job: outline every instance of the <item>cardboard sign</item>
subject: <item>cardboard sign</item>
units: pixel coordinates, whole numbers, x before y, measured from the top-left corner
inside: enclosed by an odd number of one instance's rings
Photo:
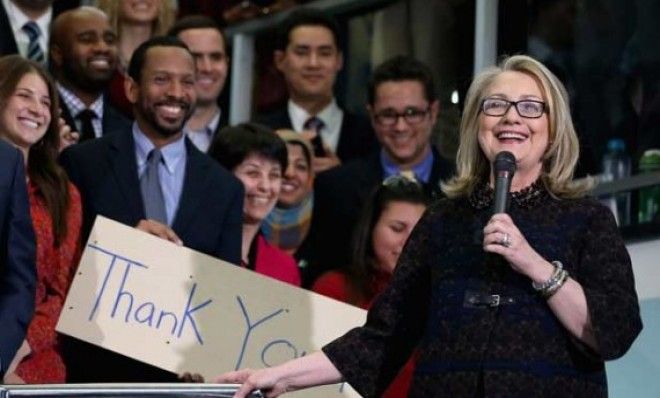
[[[197,372],[209,380],[223,372],[247,367],[258,368],[272,366],[314,351],[352,328],[364,324],[366,311],[284,283],[191,250],[102,217],[97,217],[57,326],[57,331],[176,373]],[[290,396],[321,397],[360,397],[346,383],[297,392]]]

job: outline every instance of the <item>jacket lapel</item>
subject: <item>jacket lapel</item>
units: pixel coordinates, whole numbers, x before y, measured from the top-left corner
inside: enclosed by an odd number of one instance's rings
[[[354,144],[354,143],[350,142],[352,138],[352,134],[348,133],[345,133],[346,124],[349,117],[348,113],[344,112],[339,132],[339,138],[338,140],[335,154],[341,159],[344,159],[345,155]]]
[[[11,26],[9,20],[8,15],[2,4],[0,2],[0,55],[18,54],[18,49]]]
[[[228,126],[228,115],[225,115],[221,110],[220,119],[218,125],[217,125],[215,130],[213,133],[211,140],[211,144],[214,142],[219,132],[224,128]]]
[[[61,95],[59,97],[60,108],[61,110],[61,116],[69,127],[74,131],[78,130],[75,123],[73,116],[70,111],[68,107],[64,101]]]
[[[204,155],[194,147],[186,136],[185,140],[187,155],[187,160],[182,191],[177,210],[172,226],[174,230],[181,236],[191,222],[204,195],[205,187],[209,170],[209,163],[205,161]]]
[[[131,128],[132,122],[111,105],[109,98],[106,96],[104,99],[104,105],[102,127],[102,134],[104,135],[118,131]]]
[[[440,183],[447,181],[454,175],[455,169],[455,164],[441,156],[438,150],[432,145],[433,157],[433,161],[431,173],[429,181],[426,185],[427,191],[433,196],[441,196],[443,195],[441,190]]]
[[[112,168],[116,178],[120,190],[126,199],[126,205],[132,216],[139,220],[144,218],[144,206],[141,194],[139,188],[139,183],[135,153],[135,146],[130,129],[116,133],[112,135],[110,144],[112,149],[111,156]]]
[[[357,203],[364,203],[368,199],[371,192],[375,187],[381,184],[384,178],[384,171],[380,159],[380,151],[375,151],[363,160],[364,167],[362,168],[362,172],[353,176],[356,180],[353,184],[358,187],[355,191],[358,196],[356,199]]]

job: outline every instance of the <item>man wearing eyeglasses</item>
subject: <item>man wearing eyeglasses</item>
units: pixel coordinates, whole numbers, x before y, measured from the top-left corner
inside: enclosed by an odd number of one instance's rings
[[[389,177],[397,175],[409,176],[421,184],[429,194],[434,196],[441,194],[439,183],[454,174],[455,167],[453,163],[441,157],[431,143],[431,134],[439,112],[439,102],[436,97],[432,75],[427,66],[412,58],[400,56],[386,61],[374,70],[368,89],[368,109],[375,134],[382,147],[367,157],[350,162],[340,167],[319,175],[315,183],[315,201],[310,234],[310,257],[309,266],[303,270],[304,283],[310,283],[323,272],[332,268],[348,266],[352,233],[369,193],[379,184]]]

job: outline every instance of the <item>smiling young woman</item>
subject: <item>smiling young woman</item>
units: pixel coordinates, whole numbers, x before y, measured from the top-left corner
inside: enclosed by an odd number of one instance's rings
[[[49,75],[38,65],[19,56],[7,56],[0,59],[0,136],[21,150],[26,161],[31,214],[37,242],[37,282],[35,315],[29,326],[25,343],[30,353],[20,361],[14,373],[5,376],[7,382],[48,383],[65,382],[65,366],[61,355],[60,341],[54,329],[79,256],[79,237],[81,222],[81,202],[77,189],[69,182],[65,173],[56,162],[59,148],[59,130],[56,116],[59,112],[56,89]]]

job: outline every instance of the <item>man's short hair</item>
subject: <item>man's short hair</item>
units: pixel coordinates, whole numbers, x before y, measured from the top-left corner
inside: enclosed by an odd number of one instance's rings
[[[181,40],[176,37],[168,36],[156,36],[142,43],[134,52],[129,63],[128,70],[128,75],[136,82],[140,82],[143,67],[145,62],[147,51],[153,47],[178,47],[186,50],[192,56],[188,47]]]
[[[226,37],[220,25],[212,18],[205,15],[198,14],[196,15],[188,15],[176,21],[172,27],[168,30],[167,35],[176,37],[184,31],[194,29],[214,29],[219,32],[225,44],[225,49],[226,51],[227,44]]]
[[[339,27],[335,19],[328,14],[320,10],[312,8],[301,8],[292,12],[281,24],[278,28],[277,33],[276,49],[284,51],[289,43],[291,32],[295,29],[302,26],[320,26],[326,28],[331,31],[335,44],[341,52],[339,36]]]
[[[417,81],[421,83],[424,89],[426,100],[430,103],[436,100],[435,86],[433,76],[430,69],[423,63],[411,57],[405,56],[396,56],[379,65],[373,72],[368,84],[368,100],[370,105],[374,105],[376,88],[384,82]]]

